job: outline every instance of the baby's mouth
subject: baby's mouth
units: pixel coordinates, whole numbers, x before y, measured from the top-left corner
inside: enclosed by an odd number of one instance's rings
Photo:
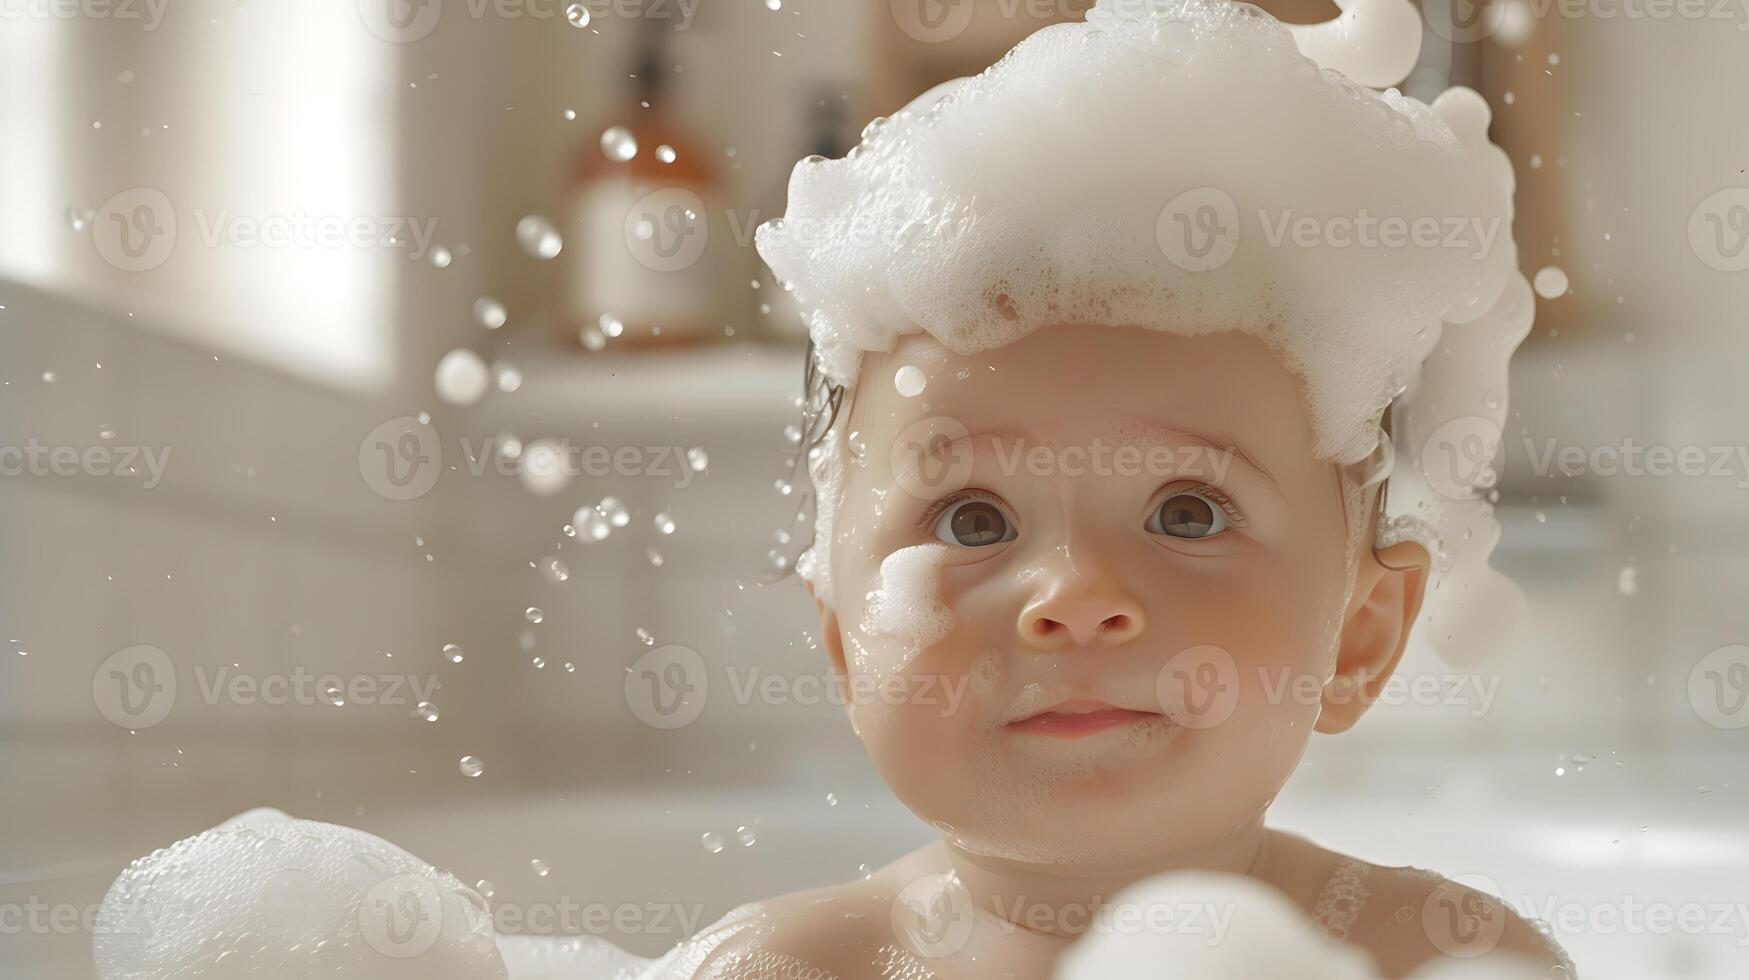
[[[1164,720],[1165,716],[1159,712],[1120,707],[1098,699],[1071,699],[1056,704],[1047,709],[1007,723],[1003,728],[1016,733],[1062,739],[1079,739],[1114,729],[1133,726],[1141,723]]]

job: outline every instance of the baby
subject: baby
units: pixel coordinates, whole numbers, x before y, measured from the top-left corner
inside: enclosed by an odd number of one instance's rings
[[[1486,137],[1488,109],[1474,93],[1454,89],[1432,106],[1363,88],[1306,60],[1289,31],[1255,8],[1217,0],[1102,0],[1083,22],[1044,29],[979,77],[947,84],[869,129],[846,160],[807,159],[795,168],[785,220],[760,229],[759,250],[808,316],[812,336],[805,411],[816,537],[796,566],[812,594],[852,726],[895,794],[941,838],[861,880],[745,906],[657,962],[639,963],[603,947],[498,939],[499,964],[480,925],[434,934],[424,975],[869,978],[1201,976],[1206,948],[1244,949],[1251,975],[1408,976],[1458,960],[1486,976],[1571,976],[1564,954],[1498,901],[1417,869],[1373,866],[1265,826],[1265,815],[1316,732],[1339,733],[1356,724],[1396,667],[1417,624],[1449,660],[1488,650],[1516,613],[1517,593],[1486,564],[1497,533],[1486,498],[1504,410],[1505,365],[1534,312],[1510,236],[1512,171]],[[471,907],[454,879],[411,871],[397,850],[383,857],[431,907]]]

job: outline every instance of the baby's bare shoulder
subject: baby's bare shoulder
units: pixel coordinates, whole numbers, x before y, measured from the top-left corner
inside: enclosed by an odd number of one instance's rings
[[[1485,976],[1511,978],[1571,978],[1571,966],[1565,955],[1542,931],[1521,916],[1499,897],[1448,879],[1439,874],[1414,868],[1363,865],[1364,872],[1356,876],[1365,896],[1348,930],[1347,940],[1369,950],[1385,977],[1402,977],[1434,968],[1451,959]]]
[[[778,897],[759,904],[753,920],[715,948],[693,975],[698,980],[854,980],[906,976],[903,970],[905,955],[893,942],[890,921],[890,896],[876,883],[863,880]]]

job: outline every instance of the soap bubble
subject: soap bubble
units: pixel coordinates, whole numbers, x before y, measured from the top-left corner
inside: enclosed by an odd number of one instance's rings
[[[701,835],[701,842],[704,848],[710,853],[720,853],[724,848],[724,839],[720,834],[713,832],[707,832]]]
[[[521,219],[516,226],[516,237],[523,250],[531,256],[544,260],[554,258],[562,250],[562,240],[549,221],[537,215],[528,215]]]
[[[470,755],[465,755],[459,759],[459,771],[468,778],[476,778],[482,774],[484,770],[483,762],[477,757]]]
[[[568,5],[566,9],[566,17],[571,26],[578,28],[585,28],[591,23],[591,14],[587,6],[580,2],[575,2]]]
[[[636,154],[638,148],[634,135],[624,126],[613,126],[604,131],[601,137],[602,150],[609,159],[622,162],[631,160]]]
[[[1533,286],[1537,294],[1544,299],[1556,299],[1566,294],[1570,287],[1569,279],[1562,268],[1550,265],[1544,267],[1537,272],[1533,280]]]
[[[434,374],[434,384],[439,397],[448,404],[463,406],[472,404],[481,398],[488,387],[488,373],[484,361],[473,351],[463,348],[457,348],[444,355],[439,361]]]
[[[501,302],[491,296],[483,296],[475,302],[473,309],[474,316],[481,326],[490,330],[500,329],[507,321],[506,309]]]
[[[537,607],[531,606],[525,610],[525,616],[528,622],[535,624],[540,624],[544,618],[544,611]]]
[[[458,645],[453,643],[449,643],[442,646],[442,651],[445,657],[452,663],[462,663],[464,659],[464,650]]]

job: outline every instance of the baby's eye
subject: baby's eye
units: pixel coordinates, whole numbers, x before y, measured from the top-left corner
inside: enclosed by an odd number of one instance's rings
[[[1146,528],[1149,532],[1183,539],[1205,539],[1220,533],[1228,527],[1225,507],[1200,491],[1176,491],[1164,499],[1148,518]]]
[[[971,548],[988,546],[1005,542],[1015,537],[1014,527],[999,506],[988,500],[972,498],[950,503],[935,520],[933,532],[938,539],[949,544]]]

